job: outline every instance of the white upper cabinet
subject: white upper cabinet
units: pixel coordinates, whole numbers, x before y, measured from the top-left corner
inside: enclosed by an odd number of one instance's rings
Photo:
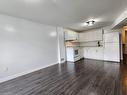
[[[91,30],[86,32],[80,33],[79,34],[79,41],[82,42],[96,41],[100,41],[103,40],[103,33],[102,29],[97,29],[95,30]]]
[[[65,36],[65,40],[71,40],[78,41],[79,37],[79,34],[76,32],[71,30],[65,29],[64,28]]]

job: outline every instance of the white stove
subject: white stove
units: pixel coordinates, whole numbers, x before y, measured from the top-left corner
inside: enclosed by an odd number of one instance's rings
[[[68,47],[66,48],[67,60],[68,61],[74,62],[80,60],[81,59],[80,52],[80,47],[76,46],[77,47]]]

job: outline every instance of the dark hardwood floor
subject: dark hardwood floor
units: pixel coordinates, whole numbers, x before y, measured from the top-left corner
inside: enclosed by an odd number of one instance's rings
[[[38,71],[22,76],[17,78],[0,84],[0,95],[127,95],[127,66],[126,64],[122,64],[109,62],[98,61],[92,60],[82,60],[75,63],[76,64],[70,63],[66,63],[59,65],[55,65]]]
[[[127,64],[127,54],[123,54],[123,63],[126,64]]]
[[[121,76],[122,88],[123,92],[122,90],[123,94],[121,95],[127,95],[127,64],[122,64],[121,67]]]

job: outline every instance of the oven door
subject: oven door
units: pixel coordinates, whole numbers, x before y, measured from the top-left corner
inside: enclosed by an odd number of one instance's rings
[[[79,57],[79,49],[75,49],[74,51],[74,55],[75,59],[77,57]]]

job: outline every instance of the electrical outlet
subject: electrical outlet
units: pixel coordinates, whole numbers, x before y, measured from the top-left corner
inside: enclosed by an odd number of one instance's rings
[[[61,61],[64,61],[64,58],[61,58]]]

